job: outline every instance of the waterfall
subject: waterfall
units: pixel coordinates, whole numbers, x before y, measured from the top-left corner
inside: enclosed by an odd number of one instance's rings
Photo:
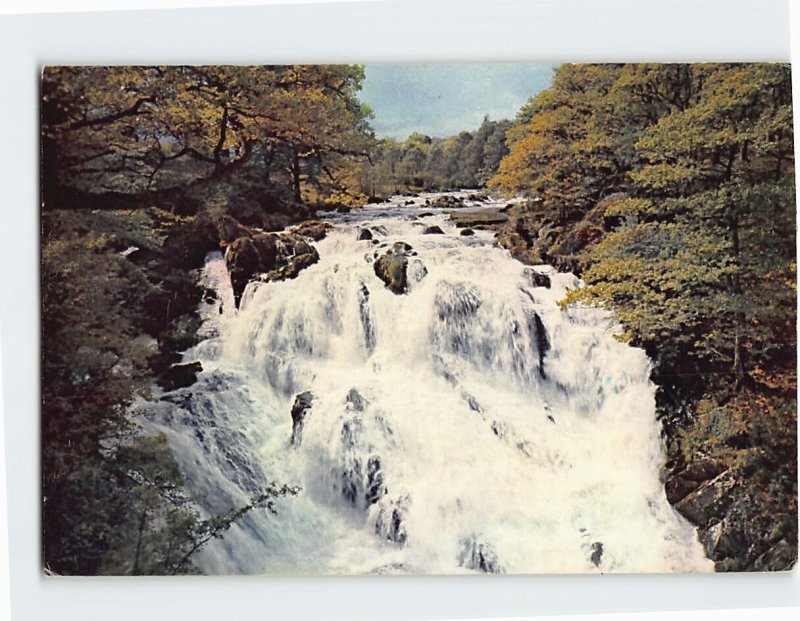
[[[614,317],[599,308],[560,308],[557,303],[579,281],[572,275],[524,266],[495,245],[491,230],[464,237],[441,211],[420,209],[424,196],[413,206],[400,199],[334,216],[335,229],[315,245],[322,259],[290,281],[250,284],[237,311],[220,253],[209,255],[203,277],[205,286],[216,291],[202,310],[206,341],[186,353],[187,360],[200,360],[205,368],[196,385],[166,394],[147,411],[147,428],[167,432],[191,493],[208,515],[245,503],[271,481],[301,487],[299,495],[278,500],[275,515],[260,509],[250,513],[196,555],[199,567],[207,573],[279,573],[284,574],[626,572],[712,571],[693,528],[668,505],[659,475],[664,459],[646,353],[617,341]],[[407,292],[395,294],[376,275],[374,260],[398,242],[408,243]],[[423,234],[430,225],[438,225],[445,234]],[[374,239],[358,240],[363,229]]]

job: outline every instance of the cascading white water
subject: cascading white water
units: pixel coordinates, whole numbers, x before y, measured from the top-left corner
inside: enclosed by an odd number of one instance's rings
[[[219,297],[205,308],[207,340],[186,354],[188,359],[200,359],[205,369],[196,385],[166,395],[148,414],[147,427],[167,432],[187,480],[187,487],[209,514],[244,504],[271,481],[302,487],[300,494],[276,502],[277,515],[258,509],[237,522],[222,540],[213,541],[196,556],[199,566],[208,573],[267,573],[660,572],[713,570],[692,529],[668,504],[658,475],[663,459],[648,360],[644,352],[616,341],[613,317],[600,309],[560,309],[557,303],[578,279],[542,267],[534,269],[550,275],[551,287],[535,286],[532,271],[495,246],[491,231],[464,237],[442,213],[420,217],[419,205],[404,206],[400,200],[336,216],[337,227],[316,246],[322,259],[293,280],[249,286],[237,312],[221,254],[210,255],[203,276]],[[397,296],[374,274],[374,258],[399,240],[411,245],[415,253],[408,266],[409,292]],[[370,228],[376,241],[358,241],[359,229]],[[437,224],[445,234],[423,234],[424,227]]]

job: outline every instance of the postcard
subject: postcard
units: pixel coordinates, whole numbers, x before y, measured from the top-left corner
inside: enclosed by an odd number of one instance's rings
[[[62,575],[264,574],[268,575],[634,573],[785,571],[797,560],[796,225],[790,66],[776,63],[619,64],[461,64],[47,66],[41,81],[42,549],[44,573]]]

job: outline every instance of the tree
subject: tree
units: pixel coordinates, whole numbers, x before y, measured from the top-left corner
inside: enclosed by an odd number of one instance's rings
[[[617,190],[624,171],[615,157],[615,138],[610,128],[598,122],[605,100],[621,70],[617,65],[562,65],[556,74],[552,87],[540,93],[526,106],[518,123],[507,132],[509,153],[501,162],[497,175],[488,181],[489,186],[508,194],[520,194],[538,199],[543,212],[559,221],[576,220],[604,195]]]
[[[711,364],[725,364],[741,386],[747,379],[749,367],[767,362],[770,356],[793,341],[794,291],[794,183],[788,172],[791,161],[791,109],[788,67],[777,65],[703,65],[698,78],[659,83],[664,115],[642,131],[634,146],[640,166],[630,174],[636,199],[622,201],[605,214],[620,219],[620,226],[597,246],[585,278],[589,286],[569,298],[611,303],[637,339],[653,348],[668,340],[675,356],[692,355]],[[625,89],[636,90],[630,74],[625,77]]]
[[[301,199],[300,180],[323,188],[323,175],[329,187],[343,187],[339,173],[350,158],[364,158],[372,144],[372,133],[367,121],[371,112],[356,97],[364,76],[362,67],[349,65],[290,65],[247,67],[48,67],[43,74],[42,128],[44,160],[55,182],[89,191],[106,190],[128,192],[185,185],[193,180],[223,176],[249,162],[256,151],[261,151],[265,178],[274,181],[280,178],[290,188],[295,200]],[[282,176],[288,166],[288,181]]]

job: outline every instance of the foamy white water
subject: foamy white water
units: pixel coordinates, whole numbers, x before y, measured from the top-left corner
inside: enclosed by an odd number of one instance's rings
[[[322,259],[294,280],[249,286],[237,312],[221,254],[210,255],[204,274],[205,283],[219,294],[204,310],[206,341],[186,354],[201,361],[205,369],[196,385],[169,394],[150,411],[147,427],[167,432],[186,477],[189,490],[209,514],[245,503],[271,481],[302,487],[300,494],[276,502],[277,516],[258,509],[239,521],[222,540],[212,542],[197,555],[197,564],[207,573],[423,573],[648,572],[713,571],[692,528],[668,504],[658,475],[664,460],[647,355],[614,339],[615,325],[609,314],[597,309],[560,309],[556,303],[578,282],[574,276],[522,265],[496,246],[488,230],[466,238],[440,213],[413,220],[422,209],[392,202],[335,217],[337,228],[316,245]],[[416,253],[409,266],[410,290],[406,295],[394,295],[374,273],[373,260],[396,241],[408,242]],[[308,391],[314,396],[301,426],[293,434],[292,407],[298,394]],[[552,287],[533,286],[532,270],[550,274]],[[360,228],[370,228],[377,243],[357,240]],[[437,224],[445,235],[423,235],[424,227]]]

